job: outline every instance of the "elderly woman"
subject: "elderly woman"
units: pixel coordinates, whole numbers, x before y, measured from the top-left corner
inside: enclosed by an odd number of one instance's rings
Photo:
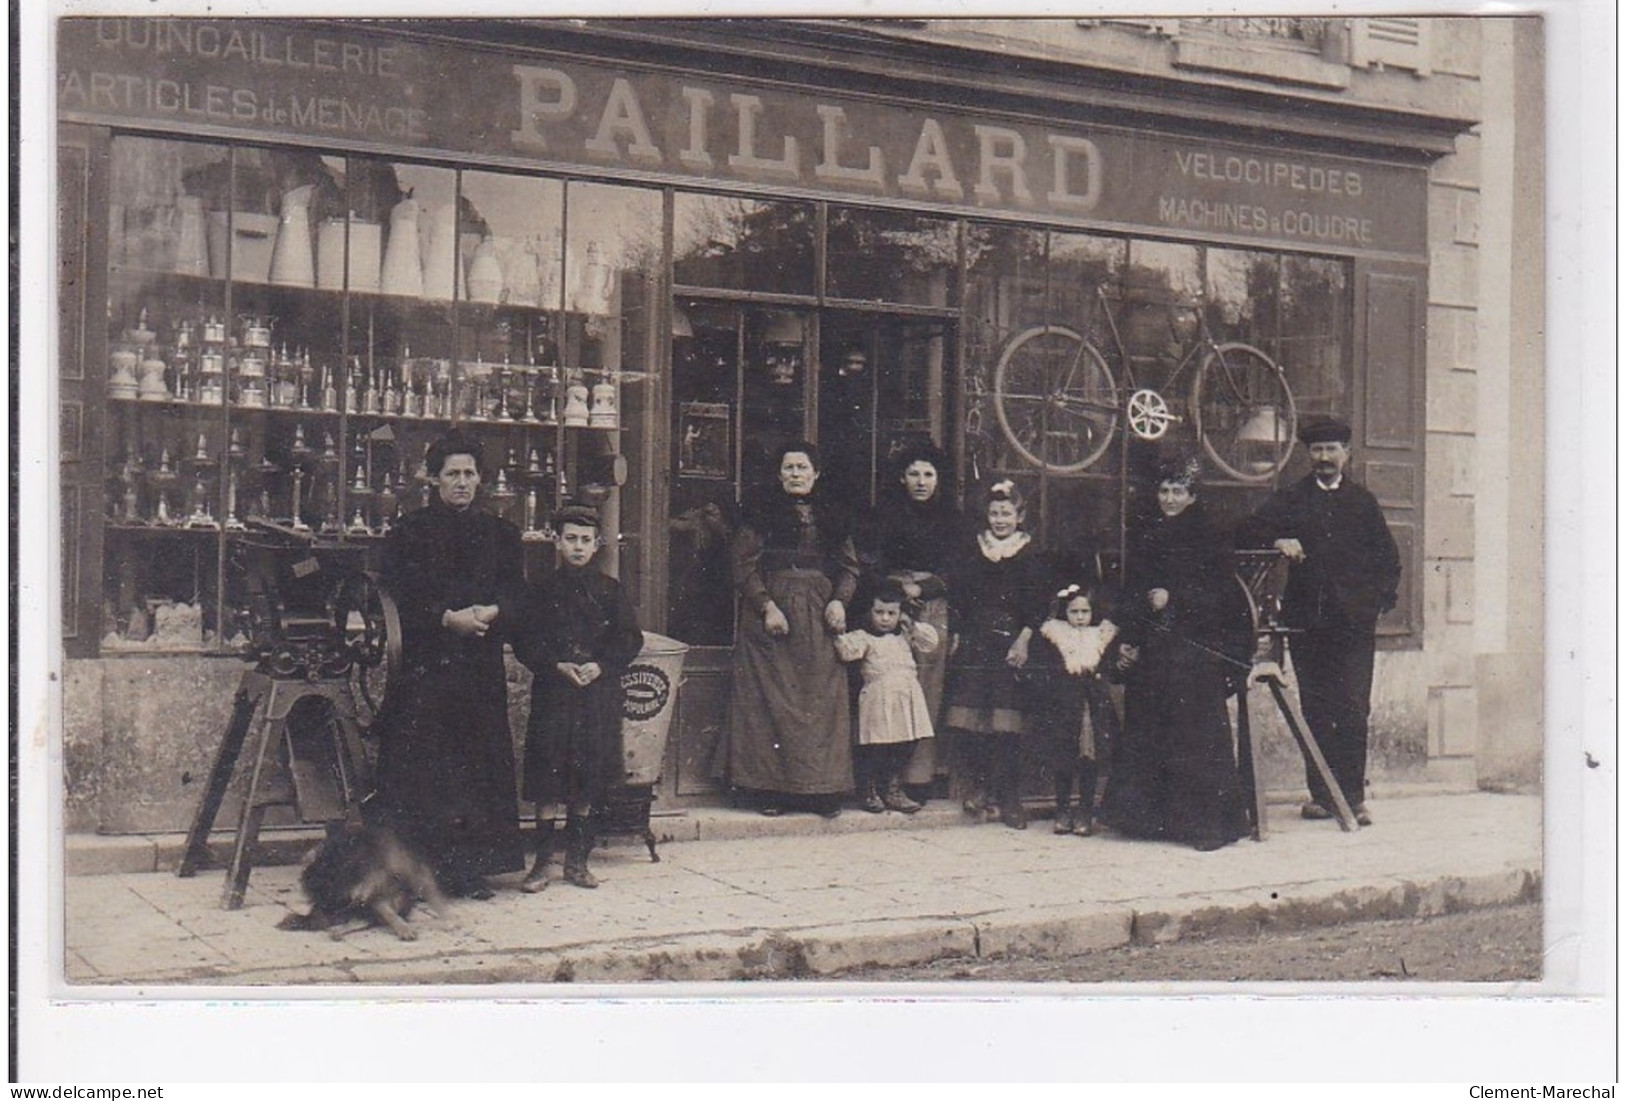
[[[477,442],[454,431],[433,442],[426,453],[426,469],[437,490],[427,507],[403,516],[384,543],[383,581],[400,606],[403,667],[378,720],[382,732],[375,804],[378,816],[428,859],[447,893],[478,898],[492,897],[483,877],[522,868],[513,748],[509,725],[503,643],[526,603],[520,534],[512,524],[475,507],[483,448]]]
[[[838,504],[818,492],[819,452],[811,443],[797,442],[780,447],[774,460],[779,482],[748,504],[733,543],[733,580],[741,598],[733,658],[732,703],[726,761],[728,783],[738,792],[754,800],[761,813],[774,817],[798,805],[830,818],[838,816],[842,797],[853,788],[848,677],[835,652],[831,636],[846,629],[846,606],[857,586],[858,562],[846,518]]]
[[[919,442],[903,448],[894,461],[895,480],[882,495],[872,525],[876,574],[895,581],[917,608],[914,620],[932,625],[940,638],[948,638],[949,610],[946,574],[950,559],[964,534],[962,520],[947,482],[950,467],[945,455],[931,442]],[[939,728],[937,737],[916,741],[902,780],[919,796],[934,779],[939,761],[947,761],[947,747],[938,745],[944,733]],[[941,712],[947,657],[946,645],[917,657],[919,680],[934,724]],[[900,793],[888,792],[895,809],[906,810],[915,804]]]
[[[1200,851],[1215,850],[1247,834],[1248,828],[1226,705],[1229,652],[1234,650],[1232,612],[1239,594],[1228,543],[1213,530],[1198,499],[1198,467],[1194,460],[1167,464],[1158,472],[1157,513],[1140,527],[1131,546],[1122,610],[1123,644],[1137,654],[1127,675],[1124,730],[1116,752],[1100,819],[1127,835],[1185,842]]]

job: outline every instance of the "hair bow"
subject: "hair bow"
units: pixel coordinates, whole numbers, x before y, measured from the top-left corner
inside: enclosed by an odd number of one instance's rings
[[[1015,489],[1014,481],[1010,479],[1003,479],[993,484],[990,488],[989,493],[994,494],[1011,495]]]
[[[1060,590],[1055,594],[1057,599],[1069,599],[1082,593],[1082,586],[1076,583],[1073,583]]]

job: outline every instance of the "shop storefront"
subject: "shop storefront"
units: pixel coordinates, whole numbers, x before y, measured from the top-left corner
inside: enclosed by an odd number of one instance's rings
[[[417,468],[427,439],[455,423],[486,441],[488,502],[524,531],[529,571],[551,568],[548,516],[569,495],[602,502],[609,566],[635,596],[644,625],[693,646],[661,789],[662,807],[720,798],[713,763],[724,722],[733,613],[725,541],[737,504],[779,441],[808,436],[830,456],[824,475],[855,505],[875,503],[895,447],[928,436],[952,456],[957,493],[1009,476],[1027,489],[1033,531],[1049,548],[1111,573],[1146,464],[1175,447],[1205,453],[1212,501],[1238,516],[1303,465],[1291,448],[1293,419],[1333,413],[1355,425],[1359,475],[1380,497],[1406,560],[1407,587],[1381,630],[1392,649],[1420,647],[1428,164],[1446,146],[1442,128],[1372,112],[1316,129],[1290,100],[1212,105],[1200,123],[1148,88],[1139,99],[1092,97],[1057,73],[1021,72],[968,91],[844,35],[804,47],[782,67],[756,60],[758,28],[475,24],[69,19],[59,25],[62,490],[70,828],[182,829],[227,710],[265,588],[255,552],[270,532],[313,535],[323,561],[371,560],[392,517],[425,499]],[[1162,394],[1171,417],[1160,440],[1137,439],[1120,412],[1132,390]],[[1231,373],[1213,374],[1211,347],[1256,349],[1230,355]]]

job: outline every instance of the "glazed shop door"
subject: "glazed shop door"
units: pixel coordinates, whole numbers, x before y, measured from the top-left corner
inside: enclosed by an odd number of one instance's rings
[[[721,740],[727,715],[730,661],[736,603],[730,575],[729,541],[743,494],[773,478],[772,455],[781,444],[806,436],[809,431],[811,318],[806,312],[700,299],[680,299],[674,304],[672,358],[673,385],[668,532],[667,633],[690,644],[667,762],[668,787],[678,799],[709,795],[720,790]]]
[[[851,508],[860,513],[880,501],[891,473],[892,459],[907,443],[926,439],[943,445],[945,379],[951,375],[952,324],[944,318],[834,310],[823,313],[820,326],[815,437],[824,458],[819,485],[835,493]]]

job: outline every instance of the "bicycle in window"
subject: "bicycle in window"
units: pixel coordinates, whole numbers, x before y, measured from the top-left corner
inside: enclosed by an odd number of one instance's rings
[[[1056,474],[1076,474],[1088,470],[1107,452],[1122,422],[1134,437],[1152,442],[1163,437],[1174,422],[1189,419],[1204,452],[1223,473],[1242,482],[1267,482],[1285,467],[1296,444],[1297,413],[1284,370],[1263,351],[1246,343],[1217,341],[1208,324],[1202,299],[1168,302],[1168,324],[1176,347],[1188,344],[1182,355],[1138,357],[1129,355],[1105,288],[1097,288],[1106,330],[1110,334],[1121,372],[1114,372],[1102,350],[1075,329],[1054,323],[1026,328],[1007,343],[995,369],[992,388],[995,416],[1008,442],[1027,462]],[[1144,385],[1134,368],[1137,362],[1173,363],[1156,387]],[[1180,318],[1194,314],[1196,339],[1181,339]],[[1175,411],[1165,394],[1176,393],[1185,385],[1183,415]]]

